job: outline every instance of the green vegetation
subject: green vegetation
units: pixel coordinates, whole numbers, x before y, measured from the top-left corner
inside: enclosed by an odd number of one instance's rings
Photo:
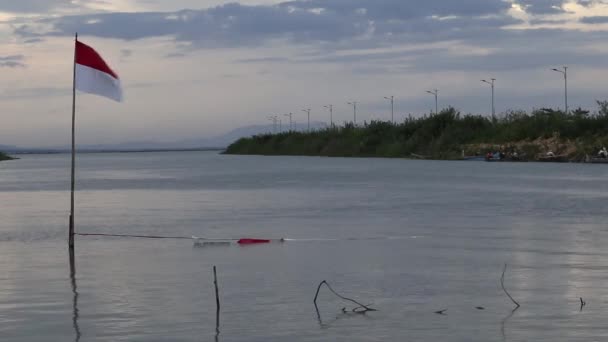
[[[2,152],[0,152],[0,161],[5,160],[10,160],[15,159]]]
[[[331,128],[310,132],[288,132],[277,134],[264,134],[241,139],[229,146],[225,153],[231,154],[282,155],[327,156],[338,157],[388,157],[393,158],[419,156],[435,159],[460,159],[464,150],[467,155],[478,153],[484,154],[490,151],[515,151],[526,155],[528,159],[535,159],[550,151],[567,157],[571,160],[581,160],[587,155],[594,155],[603,146],[608,145],[608,101],[598,102],[599,108],[595,113],[579,109],[566,113],[562,111],[543,108],[529,113],[521,111],[509,111],[494,119],[478,115],[463,115],[453,108],[445,109],[439,113],[416,118],[411,116],[397,124],[380,121],[373,121],[356,127],[350,122],[341,127]]]

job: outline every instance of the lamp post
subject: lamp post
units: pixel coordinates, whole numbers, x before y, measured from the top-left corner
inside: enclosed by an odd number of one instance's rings
[[[555,68],[551,70],[564,74],[565,90],[565,112],[567,115],[568,111],[568,90],[567,75],[567,71],[568,67],[564,65],[563,70],[564,71]]]
[[[495,83],[496,79],[495,78],[491,78],[490,81],[485,80],[485,79],[480,81],[489,84],[491,87],[491,103],[492,109],[491,107],[492,113],[492,121],[496,120],[495,119],[495,96],[494,98]]]
[[[356,117],[357,119],[356,113],[357,115],[357,102],[355,101],[351,102],[348,102],[346,103],[353,106],[354,116],[354,120],[353,122],[356,127],[357,122]]]
[[[391,103],[391,123],[394,123],[394,96],[389,96],[391,97],[383,97],[386,99],[390,101]]]
[[[329,109],[330,117],[330,127],[333,128],[333,105],[332,104],[328,105],[327,105],[323,107]]]
[[[268,116],[267,119],[272,121],[273,123],[273,133],[276,134],[277,124],[278,117],[275,115],[273,116]]]
[[[438,114],[438,90],[436,89],[433,91],[428,91],[426,92],[435,96],[435,114]]]
[[[307,126],[308,132],[310,132],[310,115],[311,109],[303,109],[302,111],[307,113],[307,123],[308,121]]]
[[[283,114],[283,116],[289,117],[289,128],[290,126],[289,131],[291,132],[293,130],[292,125],[292,121],[293,123],[292,118],[293,114],[291,113],[287,114]]]

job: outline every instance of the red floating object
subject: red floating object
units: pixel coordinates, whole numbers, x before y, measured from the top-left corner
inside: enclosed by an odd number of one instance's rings
[[[246,238],[248,239],[239,239],[237,243],[241,245],[247,245],[260,244],[264,244],[271,243],[271,240],[265,239],[250,239]]]

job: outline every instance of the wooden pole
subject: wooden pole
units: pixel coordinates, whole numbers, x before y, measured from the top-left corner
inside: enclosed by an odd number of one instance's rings
[[[220,313],[220,305],[219,294],[218,283],[217,279],[216,266],[213,266],[214,287],[215,287],[216,307],[216,336],[219,335]]]
[[[75,200],[74,196],[75,186],[75,129],[75,121],[76,91],[75,87],[76,77],[76,45],[74,48],[73,75],[73,86],[72,93],[73,97],[72,102],[72,110],[71,151],[71,188],[70,207],[69,230],[69,237],[68,242],[70,251],[74,251],[74,214]],[[75,37],[75,43],[78,39],[78,35],[76,32]]]

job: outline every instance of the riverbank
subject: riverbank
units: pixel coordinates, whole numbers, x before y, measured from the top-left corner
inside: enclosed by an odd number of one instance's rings
[[[401,123],[374,121],[355,126],[349,122],[343,126],[308,132],[285,132],[277,134],[265,134],[241,139],[230,145],[224,153],[229,154],[323,156],[332,157],[372,157],[395,158],[419,158],[443,160],[460,160],[465,156],[484,155],[490,152],[517,153],[522,159],[533,161],[547,161],[547,155],[551,154],[559,157],[556,161],[583,162],[587,156],[594,156],[603,146],[608,145],[608,137],[605,130],[608,125],[608,102],[598,102],[599,110],[592,114],[581,109],[568,113],[547,109],[537,110],[531,113],[519,112],[508,112],[495,119],[477,115],[462,115],[453,108],[449,108],[435,115],[427,115],[420,117],[409,117]]]

